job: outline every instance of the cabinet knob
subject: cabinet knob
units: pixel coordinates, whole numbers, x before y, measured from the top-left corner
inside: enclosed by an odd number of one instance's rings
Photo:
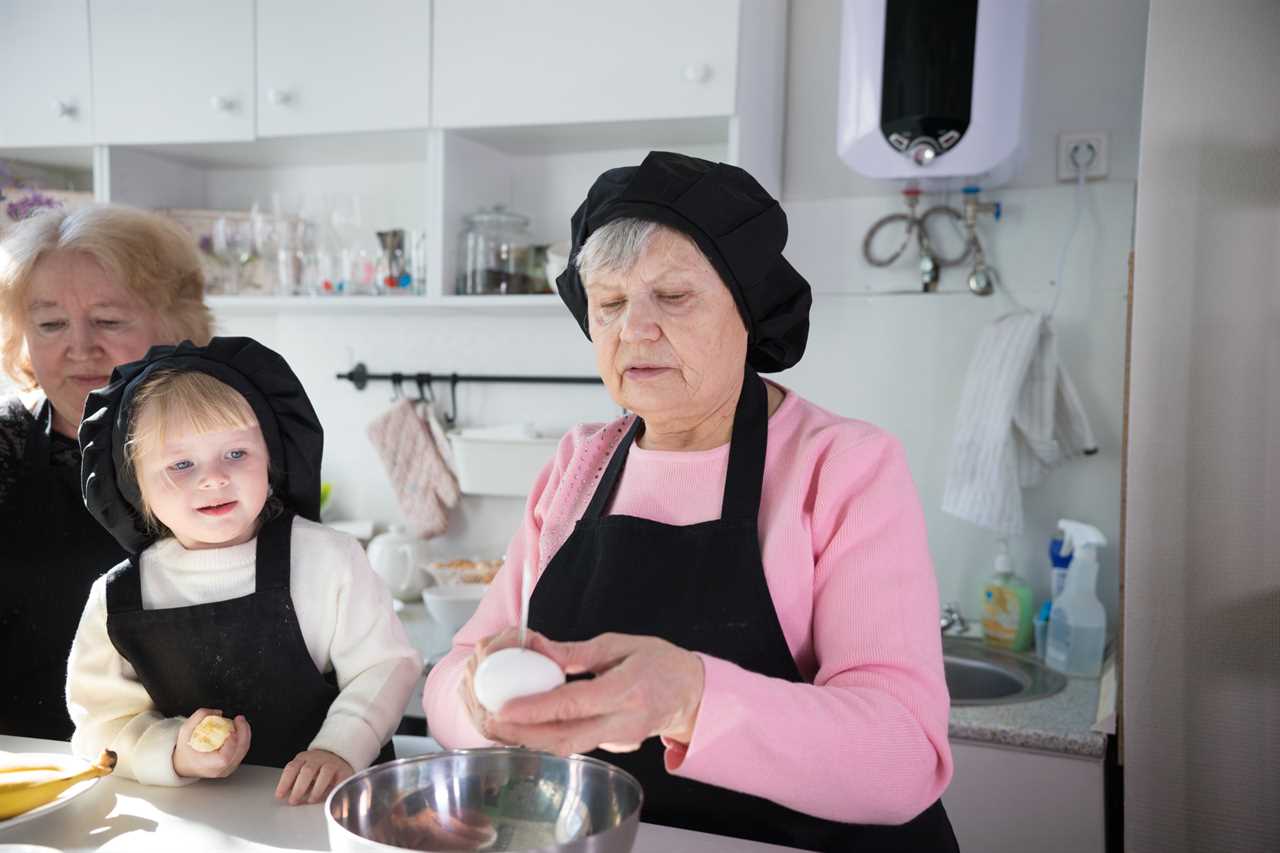
[[[708,81],[712,74],[712,70],[710,66],[704,63],[692,63],[685,66],[683,70],[683,76],[686,81],[690,83],[704,83]]]
[[[269,88],[267,91],[267,98],[270,103],[277,106],[286,106],[291,104],[294,99],[292,92],[286,89]]]
[[[52,106],[57,117],[64,119],[70,119],[75,117],[77,110],[73,102],[60,99],[53,99]]]
[[[216,95],[210,98],[210,104],[213,109],[221,113],[228,114],[232,112],[235,108],[235,102],[233,99]]]

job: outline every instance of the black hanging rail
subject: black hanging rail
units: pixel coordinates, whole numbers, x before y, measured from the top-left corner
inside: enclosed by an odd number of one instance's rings
[[[336,378],[352,382],[358,390],[363,390],[370,381],[389,381],[399,390],[405,382],[417,385],[420,396],[426,396],[426,390],[433,382],[449,382],[452,411],[445,414],[446,421],[453,424],[457,411],[456,389],[459,383],[467,382],[484,383],[603,385],[600,377],[572,376],[518,375],[488,375],[422,372],[410,373],[401,372],[381,373],[371,373],[363,362],[358,362],[350,371],[336,374]]]
[[[423,372],[411,373],[396,372],[388,373],[370,373],[365,364],[361,362],[355,365],[351,371],[337,374],[335,378],[351,381],[358,390],[363,390],[370,381],[389,381],[396,383],[408,382],[421,385],[437,382],[448,382],[452,385],[465,382],[495,383],[542,384],[603,384],[599,377],[569,376],[509,375],[485,375]]]

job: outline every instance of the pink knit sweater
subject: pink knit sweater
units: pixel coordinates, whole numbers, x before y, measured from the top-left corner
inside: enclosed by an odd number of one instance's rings
[[[689,746],[667,743],[667,769],[677,775],[757,795],[822,818],[858,823],[903,823],[939,799],[953,773],[948,737],[949,700],[944,677],[938,623],[939,602],[920,504],[899,442],[871,424],[838,417],[789,392],[771,418],[758,530],[766,579],[787,642],[807,685],[762,676],[704,654],[705,690]],[[507,550],[507,561],[472,620],[457,633],[452,651],[430,672],[423,696],[430,734],[448,748],[487,744],[472,724],[458,696],[459,680],[475,642],[519,622],[520,567],[533,546],[539,576],[586,509],[604,466],[630,422],[626,418],[606,425],[580,426],[566,435],[533,486],[522,527]],[[632,448],[609,511],[679,526],[719,518],[729,452],[726,445],[708,451],[670,452]]]

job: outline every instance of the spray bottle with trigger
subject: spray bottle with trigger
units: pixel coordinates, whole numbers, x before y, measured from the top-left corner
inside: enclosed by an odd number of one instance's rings
[[[1097,528],[1084,523],[1063,519],[1057,524],[1063,532],[1063,553],[1073,554],[1063,593],[1053,602],[1045,661],[1048,665],[1066,674],[1095,677],[1100,673],[1106,640],[1106,613],[1096,594],[1096,580],[1098,571],[1097,548],[1106,545],[1105,537]]]

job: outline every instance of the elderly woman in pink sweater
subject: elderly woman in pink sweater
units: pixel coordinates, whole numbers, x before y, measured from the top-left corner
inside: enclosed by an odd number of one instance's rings
[[[939,799],[952,774],[936,589],[919,502],[899,442],[870,424],[836,416],[757,374],[788,369],[804,354],[811,296],[808,284],[782,256],[787,224],[778,203],[741,168],[655,151],[641,165],[604,172],[574,216],[572,260],[558,282],[560,294],[593,344],[600,374],[614,399],[635,415],[570,431],[536,482],[504,569],[447,657],[431,671],[423,698],[431,732],[447,748],[507,743],[566,754],[591,752],[633,773],[644,787],[646,821],[818,850],[956,850],[956,842]],[[522,568],[528,561],[536,580],[529,603],[530,646],[557,661],[571,677],[563,688],[510,701],[493,715],[476,701],[471,680],[479,660],[516,642]]]

